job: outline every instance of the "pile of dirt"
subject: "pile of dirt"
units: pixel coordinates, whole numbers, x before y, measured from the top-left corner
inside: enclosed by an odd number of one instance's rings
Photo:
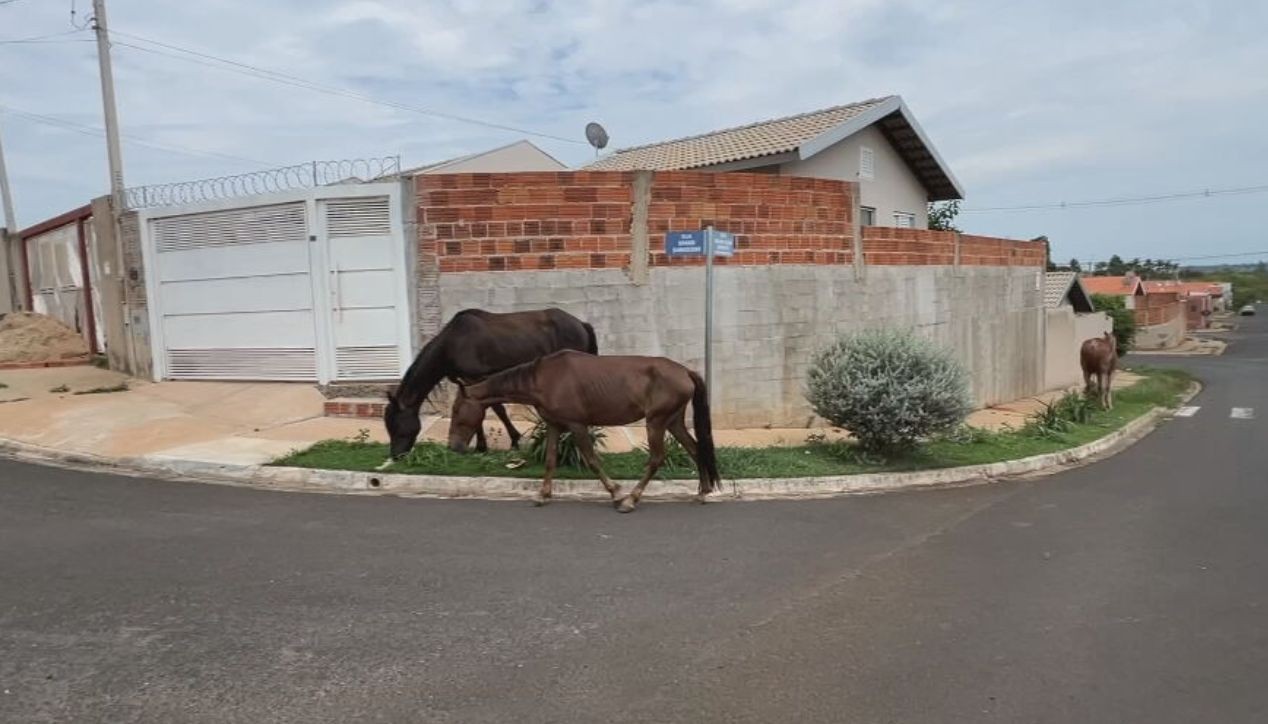
[[[77,332],[60,321],[49,316],[27,312],[13,312],[0,316],[0,364],[11,363],[38,363],[80,358],[86,358],[90,353],[84,339]]]

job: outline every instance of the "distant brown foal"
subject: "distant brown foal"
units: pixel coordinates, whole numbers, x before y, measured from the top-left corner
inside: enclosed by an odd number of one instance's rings
[[[449,439],[451,449],[464,450],[477,425],[482,424],[484,407],[507,402],[534,406],[547,425],[546,470],[536,505],[550,501],[557,460],[557,442],[562,429],[571,432],[582,456],[599,478],[621,512],[633,512],[651,478],[663,463],[666,454],[664,434],[668,430],[688,452],[699,470],[698,501],[718,488],[719,480],[705,384],[698,374],[667,358],[630,356],[597,356],[566,349],[488,377],[483,382],[462,387],[454,403]],[[620,486],[612,482],[604,472],[589,437],[588,427],[626,425],[645,418],[650,456],[643,477],[629,495],[619,498]],[[687,404],[692,403],[694,428],[699,443],[690,436],[684,420]]]
[[[1105,332],[1103,337],[1089,339],[1083,342],[1080,352],[1080,358],[1087,394],[1092,394],[1092,378],[1096,379],[1098,398],[1103,409],[1113,409],[1112,392],[1112,380],[1117,368],[1118,357],[1115,337],[1109,332]]]

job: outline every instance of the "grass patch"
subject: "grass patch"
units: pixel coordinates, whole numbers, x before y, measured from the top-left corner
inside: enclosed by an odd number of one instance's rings
[[[69,392],[70,389],[68,385],[64,384],[57,386],[49,389],[49,393],[58,394]]]
[[[783,478],[917,470],[999,462],[1058,451],[1095,441],[1157,407],[1173,407],[1193,379],[1182,370],[1137,368],[1132,371],[1145,376],[1136,386],[1115,393],[1115,409],[1106,412],[1094,407],[1084,422],[1072,423],[1059,430],[1046,428],[1041,435],[1030,429],[994,433],[965,428],[922,444],[918,450],[899,459],[883,460],[871,458],[850,442],[812,442],[798,447],[718,448],[718,462],[724,478]],[[398,473],[541,478],[545,467],[520,451],[492,451],[483,454],[451,452],[444,444],[424,442],[417,445],[408,457],[389,466],[383,472]],[[271,463],[278,466],[373,471],[388,458],[387,445],[365,441],[364,436],[359,440],[328,440],[287,455]],[[648,455],[643,450],[621,453],[600,452],[605,470],[613,479],[636,479],[641,476]],[[662,479],[694,479],[696,474],[682,452],[670,446],[670,459],[657,476]],[[558,478],[591,480],[593,473],[578,466],[559,466]]]
[[[1,381],[0,382],[0,389],[7,389],[9,386]]]
[[[99,387],[74,392],[73,394],[77,395],[102,394],[127,391],[129,389],[126,382],[122,382],[115,385]]]

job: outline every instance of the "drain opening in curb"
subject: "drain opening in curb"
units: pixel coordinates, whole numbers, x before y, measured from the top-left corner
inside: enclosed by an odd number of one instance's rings
[[[381,481],[378,477],[373,477],[369,479],[369,485],[373,488],[377,488],[381,486]]]

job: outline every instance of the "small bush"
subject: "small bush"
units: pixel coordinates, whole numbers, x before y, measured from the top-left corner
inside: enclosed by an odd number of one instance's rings
[[[571,431],[562,431],[559,437],[557,459],[557,466],[584,470],[588,468],[574,440]],[[546,459],[547,425],[539,420],[526,436],[528,443],[526,455],[533,462],[544,464]],[[605,446],[605,433],[597,428],[589,428],[589,434],[592,445],[597,452]]]
[[[1023,431],[1034,437],[1054,437],[1071,430],[1078,424],[1084,424],[1091,421],[1094,411],[1093,402],[1083,394],[1078,392],[1069,392],[1053,403],[1044,403],[1043,408],[1030,417]]]
[[[888,456],[908,452],[923,439],[951,429],[963,421],[970,409],[967,374],[948,352],[908,331],[875,330],[844,337],[813,355],[808,375],[806,396],[816,413],[836,425],[848,429],[864,452]]]

